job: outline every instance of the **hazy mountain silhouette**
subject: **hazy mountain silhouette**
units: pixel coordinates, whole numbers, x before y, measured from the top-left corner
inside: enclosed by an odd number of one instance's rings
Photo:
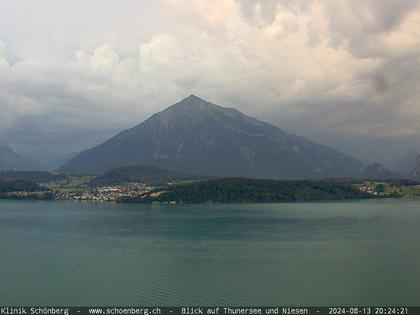
[[[419,155],[416,160],[416,165],[414,169],[412,170],[411,175],[410,177],[415,180],[419,181],[420,179],[420,155]]]
[[[15,170],[20,171],[35,170],[39,170],[43,167],[37,162],[28,158],[21,154],[15,151],[7,145],[0,145],[0,170]]]
[[[374,163],[374,164],[367,166],[364,170],[361,176],[365,179],[380,180],[392,179],[396,179],[403,178],[404,176],[396,172],[391,171],[389,170],[383,165],[379,163]]]
[[[414,150],[404,156],[400,158],[395,160],[393,167],[394,170],[398,172],[407,176],[411,176],[413,172],[413,171],[417,166],[417,157],[419,156],[419,152]]]
[[[311,142],[301,137],[288,134],[275,126],[245,115],[235,109],[218,106],[192,95],[160,112],[155,114],[142,123],[131,129],[124,131],[105,142],[91,149],[82,152],[61,167],[60,171],[98,174],[116,167],[134,165],[151,165],[185,173],[215,176],[237,176],[291,179],[358,176],[363,165],[351,157],[329,147]]]

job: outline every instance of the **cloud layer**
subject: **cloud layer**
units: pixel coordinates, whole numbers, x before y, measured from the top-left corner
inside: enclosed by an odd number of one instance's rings
[[[139,123],[149,115],[192,93],[222,105],[232,106],[276,124],[283,128],[326,142],[339,143],[340,136],[375,139],[420,139],[420,11],[420,0],[397,1],[389,0],[356,1],[314,0],[257,1],[237,0],[207,1],[203,0],[131,1],[74,1],[65,7],[52,0],[42,0],[36,2],[0,1],[0,141],[25,148],[36,145],[62,152],[78,150],[92,145],[117,131]]]

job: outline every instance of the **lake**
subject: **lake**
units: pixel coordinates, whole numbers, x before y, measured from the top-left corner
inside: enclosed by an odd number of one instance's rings
[[[373,200],[342,202],[210,205],[146,205],[76,202],[59,202],[0,201],[0,305],[284,305],[418,305],[420,300],[420,200],[401,199],[397,200]]]

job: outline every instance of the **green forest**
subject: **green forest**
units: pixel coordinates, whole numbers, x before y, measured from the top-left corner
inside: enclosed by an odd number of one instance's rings
[[[0,180],[0,199],[10,199],[45,200],[50,200],[54,199],[54,195],[50,192],[46,191],[46,189],[38,184],[34,182],[24,180],[20,180],[6,181]]]
[[[167,186],[135,197],[123,198],[119,202],[136,203],[169,202],[186,203],[222,203],[277,202],[312,201],[321,200],[336,200],[357,199],[372,198],[372,195],[361,191],[351,183],[331,181],[287,181],[235,178],[220,179]]]

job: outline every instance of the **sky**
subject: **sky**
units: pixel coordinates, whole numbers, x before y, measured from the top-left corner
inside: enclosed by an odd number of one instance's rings
[[[77,0],[67,1],[45,0],[30,1],[18,0],[0,0],[0,141],[46,164],[59,161],[69,155],[96,145],[122,130],[135,126],[151,115],[192,94],[217,104],[236,108],[247,114],[277,125],[284,130],[333,147],[366,162],[380,161],[389,165],[412,152],[420,152],[420,0],[374,0],[368,1],[338,0],[145,0],[141,1],[123,0]]]

